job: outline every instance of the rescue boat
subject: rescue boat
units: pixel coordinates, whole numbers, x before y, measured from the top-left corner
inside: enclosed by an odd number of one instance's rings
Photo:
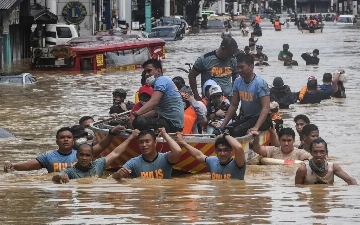
[[[298,27],[299,30],[303,33],[322,33],[324,28],[324,24],[323,23],[319,23],[317,27],[307,27],[301,28],[303,27]]]
[[[202,151],[207,156],[215,155],[215,138],[213,135],[205,134],[193,134],[185,137],[186,142],[192,146]],[[187,152],[185,148],[182,148],[182,154],[179,162],[174,165],[173,169],[179,171],[189,173],[201,173],[208,172],[206,165],[200,163]],[[106,169],[117,169],[124,165],[128,160],[141,154],[137,140],[132,140],[125,152],[112,164]],[[112,119],[102,121],[91,124],[90,128],[94,133],[98,140],[103,139],[107,134],[110,128],[115,127],[111,125],[114,122],[119,122]],[[258,154],[250,149],[249,144],[252,139],[251,134],[246,136],[237,138],[238,141],[240,141],[245,152],[245,156],[247,163],[250,163],[258,158]],[[101,157],[105,157],[108,154],[130,136],[132,130],[127,130],[115,137],[109,147],[101,153]],[[157,138],[157,143],[156,148],[158,152],[165,152],[169,151],[169,146],[163,138]],[[270,136],[268,132],[262,132],[260,135],[260,145],[269,145]],[[175,134],[168,134],[170,135],[175,137]],[[121,115],[125,115],[126,113],[119,115],[120,119]]]
[[[52,47],[40,48],[34,48],[32,52],[31,64],[32,70],[47,70],[72,71],[76,72],[81,71],[95,71],[118,70],[134,70],[141,67],[144,62],[151,58],[160,60],[165,58],[165,41],[158,38],[136,38],[124,36],[109,35],[82,37],[75,38],[64,44]]]

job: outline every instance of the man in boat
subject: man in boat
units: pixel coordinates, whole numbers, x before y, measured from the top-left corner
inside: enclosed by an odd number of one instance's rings
[[[300,138],[301,144],[302,145],[303,145],[303,141],[302,130],[305,125],[310,124],[310,120],[309,119],[306,115],[300,114],[298,115],[294,118],[295,126],[297,132]]]
[[[52,180],[57,183],[68,183],[72,179],[83,178],[90,177],[101,178],[106,168],[112,164],[112,162],[116,160],[127,148],[126,148],[133,139],[137,138],[140,131],[134,130],[131,135],[118,146],[109,154],[105,157],[102,157],[93,161],[93,158],[97,155],[94,155],[93,147],[85,143],[80,145],[76,153],[77,163],[73,166],[64,170],[59,174],[53,176]]]
[[[167,179],[171,178],[172,168],[179,160],[182,152],[181,148],[166,132],[165,128],[160,128],[159,131],[160,136],[165,139],[166,143],[169,145],[170,151],[162,153],[163,152],[157,152],[156,147],[156,137],[154,131],[150,130],[144,130],[139,133],[138,137],[139,147],[142,153],[141,155],[131,159],[125,163],[123,167],[113,174],[112,177],[117,180],[124,178],[134,177],[163,179]],[[126,149],[129,143],[128,142],[124,147]]]
[[[153,89],[149,84],[145,83],[142,87],[141,86],[138,92],[139,94],[139,102],[135,104],[133,108],[130,113],[130,117],[131,116],[133,112],[138,110],[150,100],[153,93]]]
[[[302,144],[297,148],[302,149],[303,149],[307,151],[308,152],[310,152],[310,147],[312,142],[319,137],[319,131],[318,127],[314,124],[308,124],[304,126],[301,133],[303,138]]]
[[[241,100],[241,110],[243,114],[242,118],[230,125],[234,129],[229,133],[235,137],[240,137],[245,135],[251,131],[267,131],[272,125],[271,117],[269,113],[270,109],[270,99],[269,95],[270,93],[268,85],[262,78],[254,73],[254,58],[248,54],[237,59],[238,70],[240,76],[235,80],[233,90],[233,96],[230,107],[222,124],[220,131],[224,128],[235,115]]]
[[[199,133],[198,128],[198,124],[202,123],[202,122],[206,121],[206,117],[207,111],[206,107],[202,101],[199,101],[195,100],[192,92],[190,87],[189,86],[185,86],[180,89],[180,93],[183,99],[184,107],[184,127],[182,133],[187,134],[195,134]]]
[[[269,63],[264,61],[264,57],[265,57],[264,55],[260,55],[256,54],[257,55],[256,57],[258,58],[255,58],[259,61],[254,65],[257,66],[270,66]]]
[[[76,155],[76,151],[73,147],[75,141],[74,136],[78,137],[79,133],[73,134],[73,130],[69,127],[63,127],[58,130],[56,134],[56,142],[58,146],[58,150],[47,152],[40,155],[35,159],[26,162],[22,162],[14,164],[9,163],[4,165],[4,172],[9,172],[9,170],[25,171],[38,170],[43,168],[47,169],[48,173],[59,172],[76,164],[77,160]],[[103,139],[98,144],[93,147],[93,154],[98,155],[109,146],[112,141],[113,137],[123,130],[123,127],[117,125],[117,127],[110,129],[108,135]],[[82,136],[87,136],[83,132]],[[80,141],[79,144],[83,143],[85,142]],[[87,141],[86,137],[84,141]]]
[[[273,128],[275,128],[277,135],[279,132],[283,127],[283,122],[282,118],[279,113],[279,105],[276,101],[272,101],[271,103],[270,101],[270,107],[271,117],[273,124]],[[273,145],[273,143],[271,143],[269,144]]]
[[[179,132],[177,135],[177,142],[184,147],[185,147],[189,154],[195,158],[199,162],[206,165],[210,171],[211,179],[233,179],[244,180],[245,170],[246,170],[245,155],[244,150],[240,142],[225,132],[223,135],[218,136],[215,142],[215,150],[216,156],[207,156],[201,151],[195,148],[186,142],[183,137]],[[235,158],[232,157],[233,148],[235,151]]]
[[[289,46],[288,44],[284,44],[283,46],[283,50],[279,52],[278,59],[278,60],[283,61],[287,60],[286,59],[287,53],[291,51],[289,51]]]
[[[255,33],[251,33],[251,37],[249,39],[249,50],[253,51],[255,50],[255,46],[258,41],[258,37],[255,41]]]
[[[119,114],[124,112],[133,108],[133,104],[129,102],[127,103],[125,103],[125,98],[126,100],[127,93],[124,89],[120,88],[117,88],[119,89],[115,89],[112,93],[113,97],[113,105],[110,109],[110,116],[116,118],[118,115]]]
[[[81,125],[84,129],[88,129],[89,128],[91,123],[94,123],[94,121],[93,117],[89,116],[84,116],[82,117],[81,117],[79,121],[79,125]]]
[[[185,86],[186,86],[185,80],[180,76],[176,76],[178,77],[174,77],[172,80],[176,86],[178,90],[179,90]]]
[[[231,38],[232,37],[231,32],[230,33],[228,26],[227,28],[226,26],[225,31],[222,32],[221,37],[222,39],[227,38]]]
[[[285,56],[284,66],[298,66],[298,62],[294,60],[293,59],[293,54],[291,52],[287,52]]]
[[[299,167],[296,173],[295,180],[295,184],[328,184],[332,185],[334,182],[334,175],[335,175],[343,180],[349,185],[358,185],[355,179],[351,177],[345,172],[342,169],[339,165],[333,163],[326,160],[328,154],[327,143],[323,139],[319,137],[312,142],[310,148],[310,152],[313,158]]]
[[[210,91],[209,93],[210,88],[214,85],[218,85],[217,84],[214,80],[210,79],[211,80],[207,80],[204,84],[202,88],[202,92],[204,97],[203,96],[202,101],[205,105],[206,106],[211,102],[210,95]]]
[[[143,117],[145,120],[150,122],[154,120],[167,130],[167,132],[174,133],[178,131],[182,131],[184,122],[184,110],[181,96],[173,81],[167,76],[163,75],[161,62],[155,59],[150,59],[143,63],[144,72],[146,70],[146,81],[149,85],[153,86],[154,91],[149,101],[138,110],[133,112],[129,119],[132,126],[135,119]]]
[[[305,60],[306,64],[307,65],[318,65],[319,63],[319,59],[320,61],[319,57],[318,59],[319,51],[318,49],[314,49],[312,55],[310,54],[312,53],[306,52],[308,53],[304,53],[300,56]]]
[[[214,130],[215,129],[221,126],[222,123],[224,119],[229,108],[230,104],[229,100],[224,97],[223,94],[221,87],[218,85],[214,85],[210,87],[209,92],[209,96],[211,100],[207,106],[207,123],[208,121],[207,128],[207,132],[208,134],[212,134]]]
[[[238,48],[236,41],[232,38],[226,38],[222,40],[220,47],[216,50],[206,53],[199,57],[195,62],[190,72],[188,77],[190,86],[194,94],[195,99],[199,101],[202,100],[198,92],[197,87],[196,77],[201,73],[201,88],[207,80],[211,79],[215,81],[219,85],[220,85],[224,93],[227,98],[231,98],[232,94],[232,82],[237,78],[238,74],[236,59],[233,57],[236,52]]]
[[[261,45],[256,45],[256,54],[254,55],[255,57],[255,61],[259,61],[259,56],[263,56],[264,60],[264,61],[268,61],[268,59],[267,55],[262,52],[263,48],[263,46]]]
[[[312,158],[311,154],[304,150],[294,147],[295,137],[295,133],[292,128],[284,128],[279,131],[279,137],[280,147],[270,146],[260,146],[259,132],[256,131],[252,132],[254,138],[252,148],[253,151],[257,153],[261,156],[270,158],[286,160],[304,160]]]
[[[281,110],[282,109],[288,109],[289,105],[293,104],[297,102],[297,94],[292,92],[289,86],[284,84],[283,79],[280,77],[275,77],[273,81],[273,86],[270,90],[270,102],[274,101],[278,103]]]

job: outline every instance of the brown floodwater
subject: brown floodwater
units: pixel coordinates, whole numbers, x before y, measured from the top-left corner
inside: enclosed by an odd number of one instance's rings
[[[210,174],[188,175],[176,177],[170,180],[150,180],[134,179],[117,182],[110,178],[92,180],[88,179],[74,180],[67,184],[58,185],[51,182],[52,175],[43,170],[28,172],[14,172],[7,174],[0,172],[0,224],[292,224],[360,224],[360,197],[356,197],[359,190],[358,186],[349,186],[337,177],[333,186],[322,185],[297,187],[293,183],[297,166],[266,166],[252,165],[247,167],[245,181],[230,180],[210,181]],[[306,83],[308,76],[315,76],[321,81],[323,73],[343,68],[351,76],[346,86],[347,98],[327,100],[318,105],[292,105],[290,109],[282,111],[286,126],[294,127],[293,119],[298,113],[307,114],[312,122],[319,127],[321,136],[328,142],[330,160],[339,165],[355,179],[359,181],[360,170],[358,164],[360,159],[358,147],[360,143],[358,127],[360,116],[357,106],[360,100],[358,88],[360,79],[357,75],[360,68],[359,60],[360,50],[359,29],[337,27],[327,22],[323,34],[303,34],[293,27],[277,32],[273,31],[269,23],[264,22],[263,34],[258,43],[264,46],[263,52],[268,55],[270,67],[255,69],[271,86],[274,77],[281,76],[293,91],[299,91]],[[27,141],[20,139],[0,139],[0,168],[6,161],[17,162],[33,159],[43,152],[56,149],[55,136],[56,130],[63,126],[71,126],[76,124],[81,116],[88,115],[96,117],[107,116],[112,102],[111,90],[121,87],[129,90],[128,99],[133,100],[134,93],[140,86],[140,71],[112,72],[101,75],[89,74],[72,74],[61,72],[33,72],[38,79],[38,83],[24,87],[0,85],[0,126],[22,138],[33,139]],[[217,48],[221,42],[220,31],[184,37],[184,40],[167,44],[167,59],[163,62],[169,77],[182,76],[187,80],[186,74],[175,69],[183,66],[187,62],[194,62],[200,54]],[[284,67],[276,58],[284,43],[288,43],[295,59],[301,66],[290,68]],[[320,66],[306,66],[300,55],[316,48],[320,50]],[[28,71],[28,61],[24,60],[15,63],[7,71]],[[239,30],[232,32],[241,49],[248,44],[248,38],[240,36]],[[344,39],[358,40],[359,42],[344,42]]]

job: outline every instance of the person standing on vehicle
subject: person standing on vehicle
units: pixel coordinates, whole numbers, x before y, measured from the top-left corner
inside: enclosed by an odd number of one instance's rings
[[[199,101],[202,100],[198,92],[197,87],[196,77],[201,73],[201,88],[207,80],[211,79],[215,81],[222,89],[225,96],[230,100],[232,94],[232,84],[234,80],[238,77],[238,73],[236,60],[234,56],[238,48],[236,41],[232,38],[224,38],[221,43],[220,47],[216,50],[206,53],[199,57],[195,62],[190,72],[188,77],[190,86],[194,94],[195,99]]]

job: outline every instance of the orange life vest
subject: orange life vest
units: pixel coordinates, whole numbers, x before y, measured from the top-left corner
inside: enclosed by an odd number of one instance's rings
[[[311,24],[312,22],[315,27],[317,25],[317,21],[313,19],[314,20],[310,20],[310,22]]]
[[[262,21],[260,16],[256,16],[255,19],[256,22],[261,23]]]
[[[275,21],[274,26],[276,31],[277,30],[281,30],[281,26],[279,21]]]
[[[192,134],[192,129],[195,122],[197,118],[197,115],[195,111],[192,106],[189,106],[184,112],[184,125],[182,133],[185,134]]]
[[[273,121],[277,120],[281,120],[282,119],[278,112],[275,112],[271,114],[272,120]]]

